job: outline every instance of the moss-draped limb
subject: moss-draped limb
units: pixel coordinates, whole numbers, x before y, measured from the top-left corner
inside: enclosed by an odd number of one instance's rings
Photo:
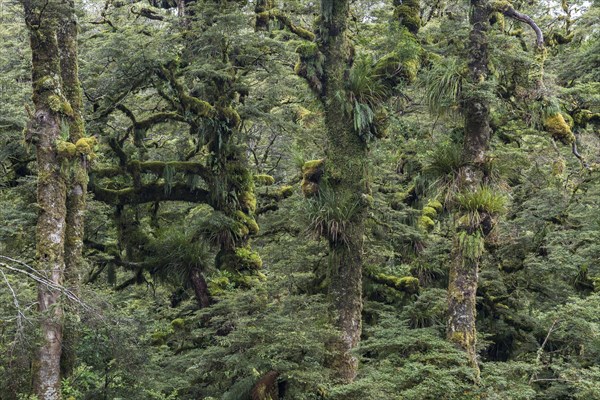
[[[207,102],[189,94],[184,87],[184,86],[177,78],[173,70],[174,68],[171,64],[160,68],[157,72],[158,76],[168,82],[177,94],[181,109],[182,112],[191,111],[196,117],[207,118],[213,118],[217,116],[217,111],[214,106]]]
[[[378,272],[376,268],[364,268],[364,276],[372,281],[389,287],[396,290],[410,294],[414,294],[419,292],[419,279],[411,276],[403,277]]]
[[[300,38],[306,40],[311,41],[315,41],[315,34],[309,30],[294,24],[288,16],[280,10],[271,8],[266,6],[269,4],[264,4],[255,8],[256,18],[255,26],[256,30],[266,30],[268,27],[268,21],[275,19]],[[270,3],[264,1],[261,3]]]
[[[113,205],[130,205],[161,201],[181,201],[211,204],[211,197],[208,191],[201,189],[192,189],[188,186],[183,184],[175,184],[171,186],[169,191],[166,190],[165,184],[159,183],[145,184],[137,188],[133,187],[122,189],[113,189],[103,188],[96,185],[90,185],[90,189],[96,200]]]
[[[108,178],[122,175],[125,173],[152,173],[159,176],[162,176],[167,168],[176,173],[191,174],[198,175],[204,179],[208,178],[210,174],[210,171],[203,163],[190,161],[147,161],[141,162],[136,160],[128,162],[124,168],[115,167],[93,170],[92,173],[95,178]]]

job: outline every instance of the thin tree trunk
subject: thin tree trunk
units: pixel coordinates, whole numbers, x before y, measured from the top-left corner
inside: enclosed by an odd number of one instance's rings
[[[192,286],[198,303],[201,308],[209,307],[212,303],[212,299],[208,290],[207,282],[201,272],[198,268],[193,268],[190,275],[190,281]]]
[[[33,101],[35,105],[35,113],[28,127],[28,137],[36,147],[38,172],[37,197],[39,211],[36,234],[37,254],[37,267],[53,284],[62,285],[64,269],[64,246],[66,209],[65,205],[66,189],[65,179],[60,169],[60,161],[56,146],[61,130],[61,110],[65,110],[60,81],[60,60],[56,32],[60,13],[56,4],[50,3],[44,6],[34,1],[23,0],[25,19],[29,30],[32,60]],[[51,400],[60,399],[60,363],[62,339],[63,307],[60,300],[60,293],[50,289],[44,285],[38,285],[38,305],[41,316],[41,328],[42,340],[34,365],[34,390],[40,400]]]
[[[67,192],[67,204],[65,250],[65,274],[66,286],[77,294],[81,275],[81,269],[84,263],[83,253],[84,220],[86,205],[86,198],[88,178],[87,165],[87,155],[77,155],[72,166],[73,171],[71,175]],[[69,141],[74,144],[85,136],[84,120],[82,114],[83,104],[81,87],[78,76],[77,30],[78,28],[73,0],[68,0],[68,12],[64,14],[58,33],[62,82],[65,97],[71,106],[73,113],[69,121]],[[63,374],[68,375],[73,369],[75,362],[75,347],[77,339],[76,329],[69,329],[70,324],[65,327],[63,342],[62,367]],[[77,313],[70,313],[69,317],[76,323],[78,319]]]
[[[473,87],[472,91],[462,99],[462,106],[465,119],[465,131],[463,155],[467,165],[462,168],[459,182],[461,191],[475,191],[484,183],[483,166],[491,132],[489,124],[489,104],[481,92],[488,73],[488,53],[487,32],[489,28],[488,22],[490,10],[487,0],[471,0],[472,9],[471,20],[472,28],[469,39],[469,78]],[[481,254],[466,254],[460,242],[461,235],[467,235],[466,240],[483,240],[488,232],[483,232],[481,221],[488,220],[483,214],[475,225],[463,226],[458,227],[451,261],[448,294],[448,313],[447,338],[467,353],[469,363],[475,370],[478,378],[479,370],[476,357],[476,294],[478,283],[478,273]]]

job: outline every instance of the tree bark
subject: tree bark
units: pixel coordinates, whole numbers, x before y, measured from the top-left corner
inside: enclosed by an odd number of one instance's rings
[[[60,168],[60,160],[56,148],[56,144],[60,137],[64,97],[61,90],[60,71],[60,58],[57,39],[57,29],[60,17],[59,5],[55,3],[42,4],[35,1],[23,0],[25,19],[29,32],[32,57],[33,100],[35,107],[35,113],[28,126],[28,136],[36,147],[38,173],[37,192],[37,199],[39,211],[36,233],[37,268],[54,284],[62,285],[64,270],[64,242],[66,222],[66,182]],[[42,340],[34,365],[34,391],[40,400],[53,400],[60,399],[60,365],[63,317],[63,306],[60,300],[60,293],[40,284],[38,288],[38,306],[41,317],[41,328]]]
[[[198,303],[201,308],[205,308],[210,306],[213,301],[208,290],[207,283],[199,268],[194,267],[190,274],[190,281],[192,286]]]

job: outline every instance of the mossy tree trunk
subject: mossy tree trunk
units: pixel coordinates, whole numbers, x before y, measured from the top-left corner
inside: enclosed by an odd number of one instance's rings
[[[470,90],[461,99],[462,112],[465,118],[463,155],[465,163],[459,178],[459,187],[461,192],[475,192],[485,183],[484,166],[491,131],[489,123],[490,117],[489,105],[484,92],[484,86],[488,73],[488,51],[487,32],[489,28],[488,22],[490,10],[487,0],[472,0],[471,22],[472,28],[469,38],[469,58],[468,62]],[[476,355],[476,294],[478,283],[478,273],[481,256],[480,248],[489,230],[485,229],[482,222],[489,220],[487,215],[481,215],[481,218],[475,218],[476,223],[458,224],[451,259],[448,295],[448,314],[447,335],[448,339],[466,352],[471,366],[479,373]]]
[[[356,377],[358,361],[351,353],[359,342],[361,331],[363,239],[365,229],[364,224],[366,209],[363,197],[367,190],[367,146],[354,129],[348,103],[345,83],[352,65],[353,49],[347,36],[349,13],[349,1],[339,1],[323,0],[321,21],[317,41],[320,52],[324,55],[321,99],[325,113],[325,123],[328,140],[325,167],[320,190],[328,190],[333,194],[338,210],[345,210],[342,216],[343,221],[327,221],[331,223],[340,223],[342,231],[334,232],[332,228],[328,229],[328,238],[330,246],[329,267],[330,283],[330,294],[335,310],[334,323],[341,332],[340,340],[335,346],[335,354],[331,364],[336,376],[341,382],[350,382]]]
[[[88,178],[88,155],[80,154],[72,161],[72,170],[67,191],[67,203],[65,249],[65,284],[71,291],[78,293],[82,265],[84,265],[83,252],[84,219],[86,207],[86,198]],[[57,35],[59,44],[61,73],[64,95],[72,109],[72,114],[69,119],[69,141],[74,144],[85,137],[84,121],[82,116],[83,108],[82,90],[79,80],[78,71],[77,32],[78,27],[73,0],[68,0],[68,12],[64,13]],[[76,329],[68,328],[76,323],[79,316],[75,313],[69,313],[68,317],[73,319],[73,324],[66,324],[64,332],[62,358],[61,362],[63,374],[68,375],[73,369],[75,361]]]
[[[38,175],[37,190],[37,200],[39,211],[36,234],[37,254],[37,269],[55,285],[62,285],[64,270],[64,244],[66,221],[66,181],[61,169],[61,162],[57,150],[57,142],[60,138],[64,109],[63,105],[64,98],[61,87],[60,58],[57,36],[61,10],[56,2],[47,3],[30,0],[23,0],[26,23],[29,31],[32,61],[33,100],[35,107],[35,112],[29,124],[27,136],[36,146]],[[38,288],[38,307],[41,314],[41,342],[34,365],[34,390],[39,399],[44,400],[60,399],[60,363],[62,338],[63,308],[59,292],[41,284]]]

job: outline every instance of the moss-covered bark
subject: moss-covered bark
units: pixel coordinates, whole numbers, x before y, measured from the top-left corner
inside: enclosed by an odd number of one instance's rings
[[[32,56],[33,99],[35,106],[35,113],[28,127],[28,136],[36,147],[38,173],[37,200],[39,211],[36,234],[37,269],[55,284],[62,285],[64,270],[64,244],[66,221],[66,181],[60,167],[61,163],[56,147],[60,134],[62,120],[65,116],[63,107],[56,107],[53,101],[57,99],[62,102],[64,98],[61,85],[60,62],[57,35],[61,11],[57,4],[27,0],[23,1],[26,23],[29,31]],[[41,314],[41,342],[33,367],[34,390],[40,400],[53,400],[60,399],[60,366],[63,318],[63,306],[60,300],[60,293],[40,283],[38,287],[38,307]],[[44,13],[39,12],[44,7]]]
[[[462,97],[462,111],[465,118],[463,155],[466,164],[461,170],[459,186],[461,191],[474,192],[484,181],[483,167],[490,137],[491,129],[489,124],[490,112],[484,85],[488,75],[488,61],[489,55],[487,33],[489,29],[489,15],[491,10],[486,0],[472,0],[471,22],[472,28],[469,38],[469,78],[471,90]],[[481,251],[472,251],[479,248],[488,232],[482,232],[482,222],[458,225],[451,258],[448,294],[448,314],[447,335],[448,339],[466,352],[471,366],[478,371],[476,355],[476,295]],[[476,217],[475,221],[484,221]]]
[[[86,207],[86,197],[88,181],[88,160],[89,154],[84,154],[79,151],[85,141],[85,131],[83,115],[82,89],[79,81],[78,69],[77,34],[78,27],[73,1],[68,1],[68,11],[64,13],[57,35],[59,45],[61,73],[64,95],[72,110],[72,114],[69,118],[69,141],[75,151],[71,161],[71,173],[68,179],[65,248],[65,284],[72,291],[77,293],[81,274],[81,269],[84,263],[83,252],[84,218]],[[75,362],[76,331],[65,327],[63,342],[63,349],[61,363],[63,374],[68,375],[73,369]],[[72,313],[68,316],[76,323],[79,316]]]
[[[352,210],[345,218],[343,232],[328,236],[330,247],[329,272],[330,278],[330,295],[335,311],[333,319],[341,334],[339,342],[335,344],[335,353],[332,360],[332,367],[337,378],[343,382],[350,382],[356,377],[358,362],[351,352],[358,344],[361,332],[362,292],[363,237],[365,232],[364,220],[367,209],[362,197],[367,191],[367,149],[366,144],[355,131],[348,109],[345,83],[352,65],[353,50],[347,36],[349,13],[349,1],[323,1],[321,20],[317,42],[323,57],[323,72],[321,98],[325,113],[325,123],[328,140],[324,173],[321,179],[321,190],[330,190],[334,195],[339,209]]]

